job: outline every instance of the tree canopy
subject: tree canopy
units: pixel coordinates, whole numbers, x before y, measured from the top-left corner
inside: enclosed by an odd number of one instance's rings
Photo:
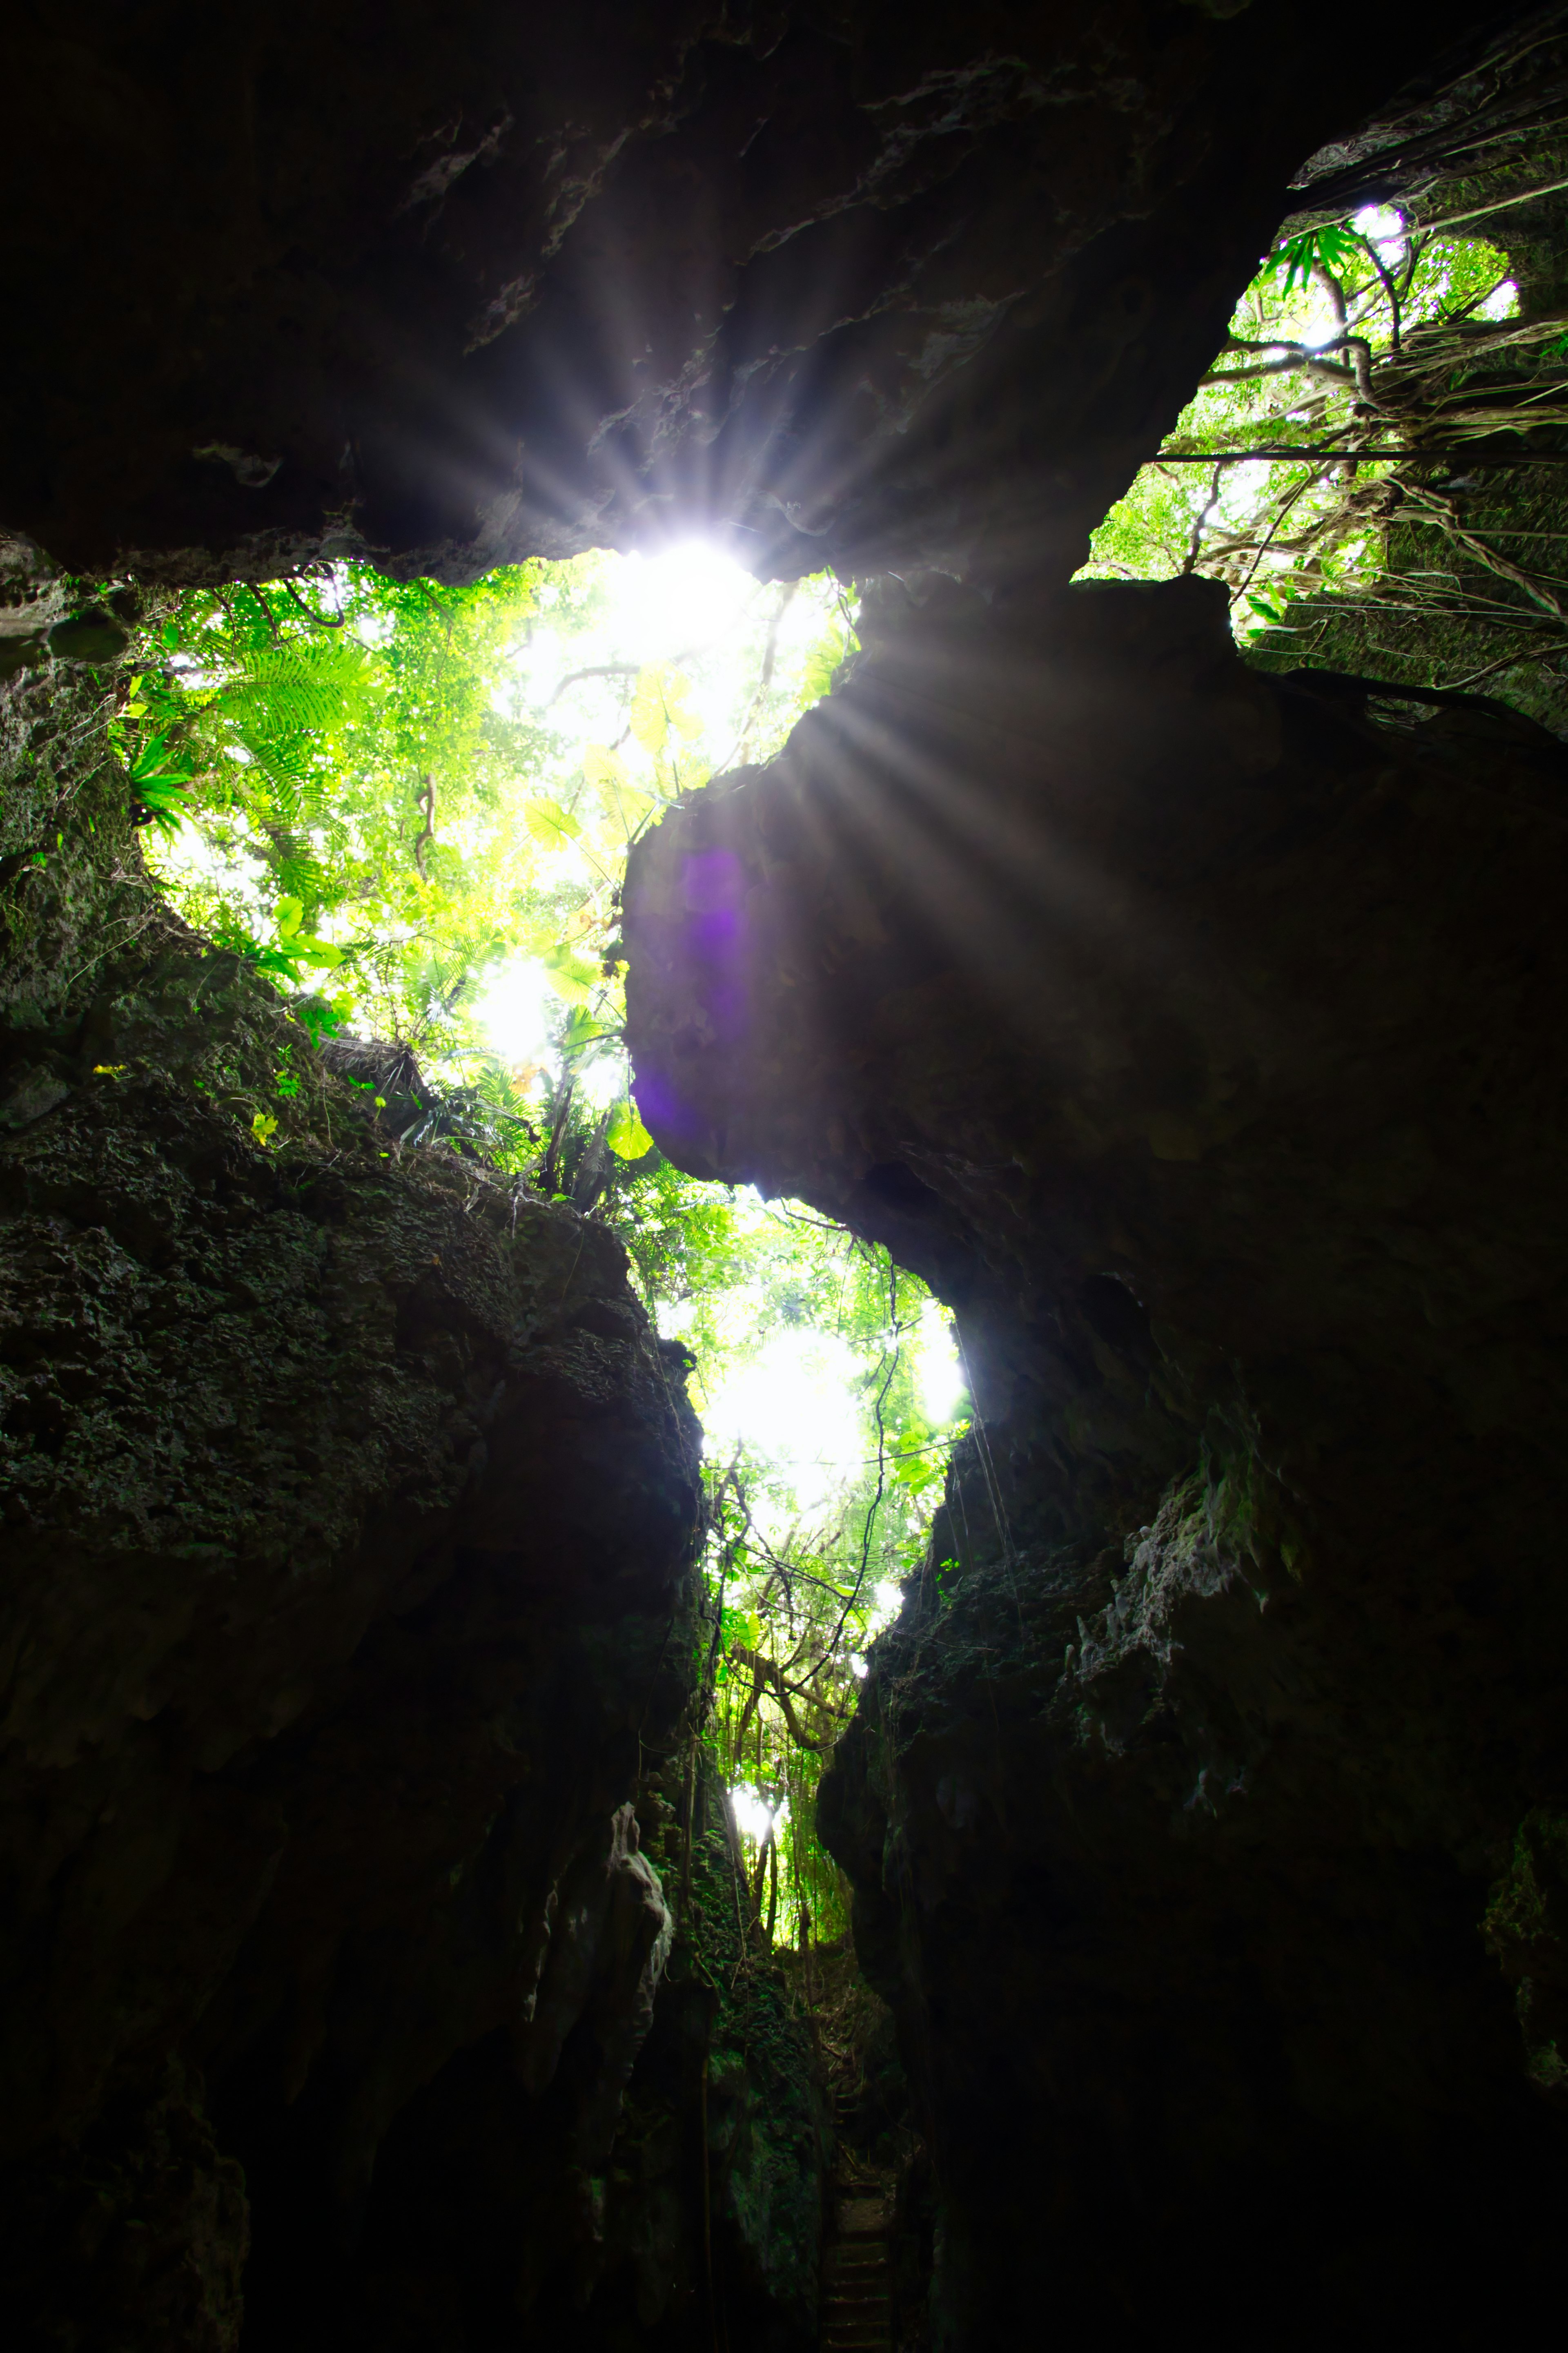
[[[1196,574],[1226,586],[1237,637],[1290,661],[1311,658],[1350,607],[1363,625],[1415,611],[1430,628],[1448,617],[1484,621],[1560,647],[1563,635],[1550,548],[1495,544],[1466,509],[1477,471],[1548,456],[1568,417],[1568,316],[1521,317],[1507,256],[1482,237],[1419,230],[1395,211],[1367,208],[1352,222],[1306,230],[1280,245],[1242,297],[1222,352],[1160,450],[1095,534],[1085,577],[1163,578]],[[1422,534],[1419,548],[1393,562],[1389,539],[1401,526]]]
[[[715,567],[595,556],[498,571],[468,589],[386,579],[355,565],[174,598],[151,620],[113,733],[162,887],[188,922],[267,974],[317,1041],[384,1040],[410,1050],[442,1103],[446,1141],[475,1152],[614,1228],[660,1330],[689,1350],[693,1397],[708,1428],[710,1638],[699,1672],[710,1698],[702,1736],[751,1843],[752,1896],[772,1936],[835,1935],[844,1925],[837,1875],[814,1837],[812,1795],[826,1749],[852,1705],[858,1656],[921,1551],[957,1421],[947,1321],[914,1276],[810,1211],[690,1180],[661,1157],[637,1114],[624,1049],[618,896],[629,848],[660,812],[722,767],[769,755],[855,648],[849,602],[833,579],[763,588]]]

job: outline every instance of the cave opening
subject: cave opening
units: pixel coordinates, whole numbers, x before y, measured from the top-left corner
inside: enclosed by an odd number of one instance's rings
[[[523,23],[489,0],[382,25],[339,0],[244,33],[179,1],[20,33],[7,301],[29,331],[0,387],[0,1655],[7,1662],[0,1801],[0,2278],[22,2342],[42,2353],[490,2353],[572,2343],[586,2353],[979,2353],[1056,2333],[1486,2342],[1535,2327],[1554,2288],[1568,2152],[1563,1436],[1563,818],[1568,779],[1568,9],[1269,12],[1222,0],[1133,0],[1107,12],[663,7]]]

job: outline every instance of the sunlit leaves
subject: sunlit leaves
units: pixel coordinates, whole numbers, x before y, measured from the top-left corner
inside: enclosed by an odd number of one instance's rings
[[[583,771],[586,782],[595,789],[599,804],[629,845],[657,805],[655,797],[638,788],[631,780],[626,762],[612,748],[592,742],[584,748]]]
[[[650,754],[658,755],[672,743],[692,742],[702,733],[702,722],[689,707],[689,681],[663,663],[647,667],[638,676],[631,704],[628,722],[633,737]]]
[[[1286,607],[1308,594],[1369,590],[1384,562],[1388,463],[1375,456],[1344,468],[1345,448],[1400,442],[1399,416],[1367,408],[1363,385],[1392,358],[1403,368],[1458,315],[1472,320],[1487,296],[1506,292],[1504,257],[1478,238],[1405,237],[1394,216],[1364,216],[1361,228],[1326,227],[1289,239],[1270,256],[1236,310],[1226,348],[1163,447],[1181,465],[1152,460],[1094,534],[1086,577],[1161,579],[1192,570],[1226,585],[1238,637],[1293,625]],[[1322,459],[1275,456],[1280,447],[1323,448]],[[1402,341],[1395,354],[1395,301]]]
[[[542,849],[558,850],[580,837],[582,828],[575,817],[553,800],[536,796],[524,802],[521,812],[522,819],[531,838]]]
[[[374,673],[364,650],[356,643],[333,638],[308,638],[260,649],[238,649],[234,657],[234,676],[214,694],[210,707],[245,740],[318,734],[334,729],[362,708],[372,687]]]
[[[1336,271],[1366,260],[1366,242],[1353,232],[1336,225],[1305,232],[1279,248],[1271,258],[1267,269],[1281,281],[1281,297],[1288,301],[1299,280],[1304,289],[1310,279],[1314,266]]]
[[[569,1058],[580,1053],[594,1041],[612,1034],[614,1025],[597,1020],[581,1006],[574,1006],[562,1034],[562,1052]]]
[[[610,1150],[623,1160],[630,1162],[642,1158],[654,1148],[654,1139],[643,1124],[632,1101],[626,1097],[616,1104],[611,1113],[605,1139]]]
[[[803,672],[801,700],[803,708],[808,708],[829,692],[836,673],[854,649],[855,641],[847,619],[840,618],[829,625],[808,654]]]
[[[593,966],[568,944],[560,942],[543,952],[538,960],[555,991],[569,1002],[580,1005],[601,977]]]

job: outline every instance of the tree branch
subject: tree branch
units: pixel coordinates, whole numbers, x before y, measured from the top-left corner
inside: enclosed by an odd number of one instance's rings
[[[280,584],[288,595],[308,619],[316,627],[339,631],[346,626],[346,616],[327,618],[316,613],[298,592],[290,581],[285,580]]]
[[[1181,576],[1189,576],[1194,569],[1200,551],[1204,528],[1217,504],[1222,473],[1225,463],[1223,459],[1215,462],[1205,503],[1194,517],[1190,533],[1188,549],[1183,564]]]
[[[541,709],[547,712],[570,687],[586,680],[621,676],[637,676],[643,664],[623,661],[590,666],[569,672],[560,681]]]
[[[427,848],[434,844],[434,825],[436,807],[436,790],[432,775],[426,775],[422,789],[416,794],[416,806],[423,807],[426,812],[424,828],[416,839],[413,850],[414,860],[421,880],[429,882],[426,860]]]

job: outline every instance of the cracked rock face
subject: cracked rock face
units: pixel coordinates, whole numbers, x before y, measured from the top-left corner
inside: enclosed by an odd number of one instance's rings
[[[1019,2250],[1043,2242],[1062,2316],[1138,2326],[1172,2308],[1233,2328],[1288,2274],[1301,2327],[1529,2311],[1568,2169],[1554,2061],[1565,1610],[1552,1549],[1563,1509],[1561,1323],[1568,1227],[1558,1165],[1563,1107],[1564,754],[1531,724],[1475,700],[1422,711],[1370,702],[1352,681],[1249,673],[1230,645],[1222,594],[1201,584],[981,597],[939,582],[922,605],[890,588],[871,605],[857,670],[767,768],[740,773],[668,818],[638,850],[626,887],[629,1026],[642,1116],[686,1167],[794,1195],[888,1244],[955,1306],[980,1416],[824,1796],[823,1823],[855,1881],[861,1958],[895,2009],[942,2183],[936,2341],[989,2347],[1028,2327],[1039,2283]]]
[[[1138,0],[1070,12],[1017,5],[917,10],[863,0],[666,0],[531,13],[484,0],[436,11],[335,0],[243,24],[183,2],[150,21],[102,11],[27,17],[9,50],[7,314],[30,322],[4,378],[0,520],[70,567],[216,581],[357,552],[400,571],[468,579],[498,562],[713,530],[762,575],[943,562],[988,573],[1080,559],[1081,542],[1185,401],[1288,203],[1283,189],[1303,155],[1348,132],[1414,68],[1403,10],[1188,5]],[[1423,22],[1428,58],[1471,26],[1474,10],[1439,0]],[[128,261],[122,222],[151,241]]]
[[[23,2342],[227,2350],[246,2347],[352,2341],[362,2320],[355,2262],[383,2142],[410,2100],[480,2051],[516,2099],[518,2144],[546,2173],[602,2172],[669,1948],[671,1920],[628,1802],[688,1704],[699,1441],[678,1366],[651,1332],[612,1236],[443,1150],[393,1151],[256,976],[174,923],[149,891],[112,779],[72,770],[73,744],[95,716],[37,681],[13,685],[0,716],[16,767],[0,852],[7,1004],[0,1031],[0,1507],[4,1528],[4,2051],[5,2267]],[[559,2234],[531,2255],[541,2295],[573,2253]],[[256,1140],[252,1108],[276,1105],[274,1144]],[[286,1048],[301,1083],[289,1101],[274,1092]]]

